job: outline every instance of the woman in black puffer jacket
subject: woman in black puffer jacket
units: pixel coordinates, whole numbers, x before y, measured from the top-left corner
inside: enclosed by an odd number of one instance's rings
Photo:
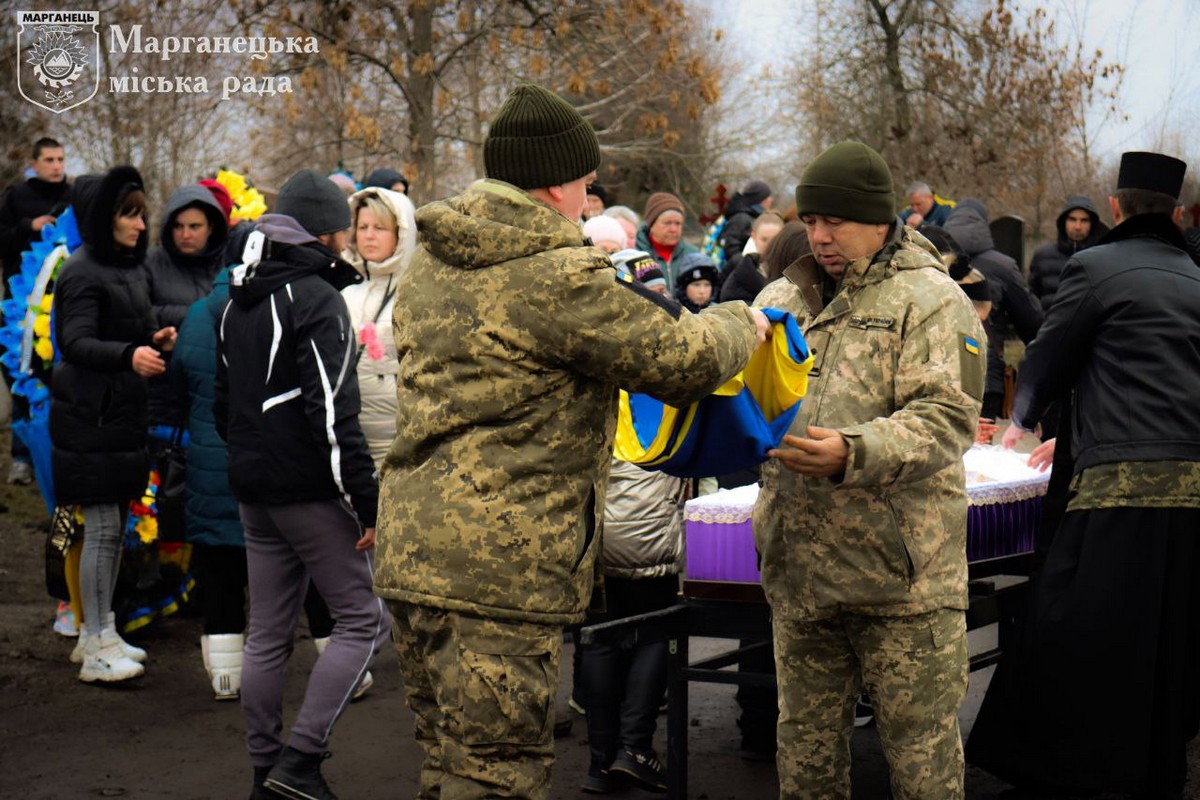
[[[84,244],[63,265],[55,289],[53,331],[63,362],[55,368],[51,391],[50,425],[54,482],[59,505],[80,505],[84,520],[85,538],[80,569],[83,621],[73,661],[81,661],[81,681],[122,681],[142,674],[145,652],[124,642],[117,633],[111,607],[121,548],[124,514],[130,500],[142,494],[149,468],[146,446],[146,379],[165,370],[159,350],[174,347],[174,328],[156,330],[141,262],[146,249],[145,198],[141,177],[135,168],[121,165],[102,176],[84,176],[77,181],[74,204]]]

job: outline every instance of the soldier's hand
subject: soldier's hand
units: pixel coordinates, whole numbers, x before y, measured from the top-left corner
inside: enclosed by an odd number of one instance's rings
[[[1043,472],[1052,465],[1055,451],[1056,442],[1056,438],[1052,438],[1036,447],[1031,453],[1027,463],[1031,467]]]
[[[768,452],[769,457],[777,459],[788,470],[805,476],[822,478],[843,475],[848,461],[849,445],[837,430],[819,427],[810,426],[806,429],[809,439],[788,435],[784,437],[782,443],[786,448],[775,449]]]
[[[759,346],[772,336],[772,327],[771,323],[765,315],[759,310],[754,308],[749,308],[756,326],[756,342]]]
[[[978,422],[975,440],[976,444],[987,445],[992,444],[994,435],[999,429],[992,419],[980,418]]]
[[[368,550],[374,547],[375,541],[375,527],[365,528],[362,537],[356,543],[355,549],[360,552]]]

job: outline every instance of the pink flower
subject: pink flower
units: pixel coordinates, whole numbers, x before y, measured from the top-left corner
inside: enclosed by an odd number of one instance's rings
[[[365,347],[366,353],[371,360],[380,360],[384,358],[385,354],[385,350],[383,345],[379,340],[375,323],[373,322],[365,322],[359,328],[358,334],[360,343]]]

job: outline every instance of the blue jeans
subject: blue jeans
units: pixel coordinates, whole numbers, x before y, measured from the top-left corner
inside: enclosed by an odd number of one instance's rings
[[[124,521],[121,506],[114,503],[82,506],[85,533],[80,565],[80,585],[83,608],[83,620],[88,626],[90,633],[97,634],[106,623],[107,614],[112,610],[113,591],[117,581],[122,547]]]

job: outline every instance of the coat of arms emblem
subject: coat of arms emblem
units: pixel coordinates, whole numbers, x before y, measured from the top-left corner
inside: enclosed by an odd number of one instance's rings
[[[34,104],[54,113],[61,113],[84,103],[95,95],[99,86],[99,13],[95,11],[18,11],[18,87],[21,95]]]

